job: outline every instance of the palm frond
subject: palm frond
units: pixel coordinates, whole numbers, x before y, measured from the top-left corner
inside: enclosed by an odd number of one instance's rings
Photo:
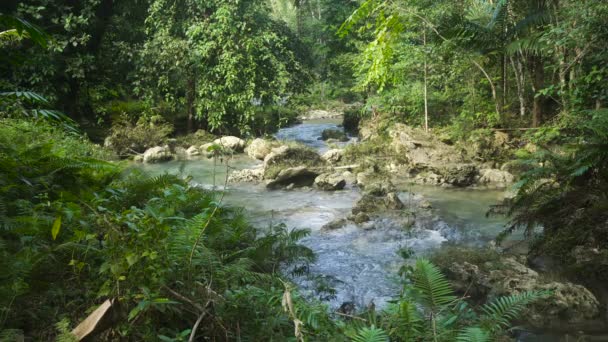
[[[500,329],[509,327],[510,321],[516,319],[523,309],[530,303],[546,296],[550,294],[550,292],[544,291],[528,291],[517,294],[497,298],[491,302],[486,304],[482,307],[482,311],[484,314],[481,318],[481,323],[491,331],[495,331]]]

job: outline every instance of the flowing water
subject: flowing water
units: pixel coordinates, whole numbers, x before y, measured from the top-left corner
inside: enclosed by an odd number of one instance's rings
[[[435,220],[435,226],[430,229],[404,229],[403,224],[390,218],[381,218],[368,223],[364,229],[353,224],[348,224],[343,228],[330,231],[320,230],[323,225],[334,220],[346,217],[360,196],[358,189],[350,187],[337,192],[326,192],[312,189],[279,190],[267,191],[263,184],[229,184],[225,200],[228,204],[245,208],[254,224],[259,227],[266,227],[270,224],[284,223],[289,228],[310,228],[311,234],[300,242],[316,252],[317,260],[310,267],[310,274],[319,278],[336,290],[334,297],[324,297],[334,309],[348,301],[360,308],[373,302],[379,308],[399,292],[400,286],[397,280],[397,271],[403,262],[396,252],[405,247],[419,256],[439,247],[445,241],[454,240],[469,244],[484,244],[496,235],[505,222],[498,219],[489,219],[484,216],[489,206],[502,198],[503,193],[499,191],[464,190],[417,186],[405,187],[400,195],[405,204],[412,193],[421,194],[431,202],[440,219]],[[223,186],[226,172],[225,165],[214,166],[213,161],[202,158],[196,160],[158,164],[148,164],[141,166],[151,173],[182,172],[191,176],[193,181],[206,187]],[[299,141],[323,152],[330,147],[318,139],[324,129],[338,127],[338,120],[316,120],[280,130],[276,135],[278,139]],[[253,167],[261,163],[241,155],[229,161],[230,166],[237,169]],[[294,278],[304,293],[313,296],[316,292],[315,282],[308,277]]]

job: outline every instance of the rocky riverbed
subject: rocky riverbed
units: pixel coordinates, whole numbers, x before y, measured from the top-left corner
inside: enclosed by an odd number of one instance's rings
[[[226,202],[246,208],[255,224],[264,228],[274,224],[286,224],[289,228],[309,228],[312,234],[301,241],[316,253],[318,259],[308,267],[308,275],[292,277],[306,295],[327,301],[334,310],[346,305],[362,308],[372,303],[380,308],[400,290],[397,271],[404,261],[398,254],[402,249],[421,257],[439,249],[445,241],[468,246],[486,246],[502,229],[505,220],[485,217],[486,208],[505,197],[502,190],[516,178],[505,165],[490,165],[473,157],[468,153],[419,130],[403,125],[395,125],[383,139],[363,130],[359,138],[350,137],[347,141],[322,141],[323,132],[341,130],[338,120],[318,120],[281,130],[274,140],[257,139],[246,141],[237,137],[222,137],[214,141],[185,149],[160,146],[144,152],[142,167],[153,172],[177,172],[185,165],[185,173],[192,175],[193,181],[204,186],[222,187],[224,180],[228,180]],[[528,312],[528,323],[534,327],[555,329],[555,322],[562,322],[573,330],[599,318],[600,304],[593,294],[582,286],[565,281],[547,281],[516,256],[508,256],[500,263],[479,265],[465,261],[443,265],[459,291],[474,290],[480,300],[531,289],[553,290],[553,297]],[[366,145],[382,144],[383,154],[366,153]],[[333,291],[320,290],[319,284]]]

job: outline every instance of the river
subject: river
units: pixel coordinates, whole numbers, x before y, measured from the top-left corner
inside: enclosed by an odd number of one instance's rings
[[[228,184],[225,200],[227,204],[245,208],[253,224],[262,228],[272,224],[284,223],[289,228],[310,228],[311,234],[300,242],[315,252],[317,259],[310,267],[311,275],[321,277],[336,290],[334,298],[325,298],[334,309],[346,302],[352,302],[358,307],[365,307],[373,301],[377,307],[381,307],[399,291],[400,287],[397,277],[397,271],[404,261],[397,253],[402,248],[408,248],[420,257],[441,246],[444,241],[455,241],[466,244],[484,244],[493,239],[505,223],[502,219],[486,218],[485,213],[490,205],[500,200],[505,195],[500,191],[455,189],[421,186],[405,186],[398,196],[407,204],[408,196],[421,194],[431,202],[438,217],[434,229],[408,230],[403,228],[401,223],[385,218],[379,218],[366,225],[366,229],[362,229],[354,224],[347,224],[344,228],[331,231],[320,230],[324,224],[347,216],[360,194],[358,188],[348,187],[341,191],[327,192],[311,189],[277,190],[269,191],[261,184]],[[143,164],[143,168],[152,174],[182,172],[191,176],[193,181],[205,187],[223,187],[226,171],[225,164],[214,165],[212,160],[202,158],[196,160],[171,162],[159,164]],[[278,139],[298,141],[323,152],[329,147],[318,138],[324,129],[338,127],[339,120],[315,120],[280,130],[276,135]],[[260,164],[244,155],[240,155],[227,162],[234,169],[250,168]],[[313,282],[303,277],[293,279],[307,295],[314,295]]]

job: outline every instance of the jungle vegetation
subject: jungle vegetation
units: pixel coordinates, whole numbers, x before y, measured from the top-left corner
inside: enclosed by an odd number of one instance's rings
[[[454,295],[439,269],[423,258],[403,270],[403,290],[385,312],[371,309],[354,317],[336,317],[322,304],[302,298],[280,270],[314,261],[314,253],[297,243],[307,232],[276,225],[262,231],[249,223],[241,210],[221,204],[222,194],[190,186],[187,177],[165,175],[152,178],[120,162],[116,153],[91,142],[141,126],[166,136],[202,130],[216,134],[264,135],[293,122],[302,110],[353,105],[355,116],[419,125],[432,132],[446,130],[456,139],[465,139],[473,129],[514,131],[536,147],[518,152],[517,158],[527,166],[515,197],[504,207],[513,220],[506,233],[523,227],[533,243],[533,252],[552,255],[568,264],[574,259],[564,252],[579,247],[606,252],[608,131],[607,78],[608,3],[600,1],[548,0],[365,0],[361,1],[323,0],[85,0],[81,1],[9,0],[0,4],[0,340],[73,340],[70,330],[108,299],[116,313],[102,335],[105,340],[215,340],[492,341],[509,329],[527,304],[545,295],[534,292],[501,298],[476,308]],[[606,269],[593,265],[572,265],[572,271],[604,279]]]

